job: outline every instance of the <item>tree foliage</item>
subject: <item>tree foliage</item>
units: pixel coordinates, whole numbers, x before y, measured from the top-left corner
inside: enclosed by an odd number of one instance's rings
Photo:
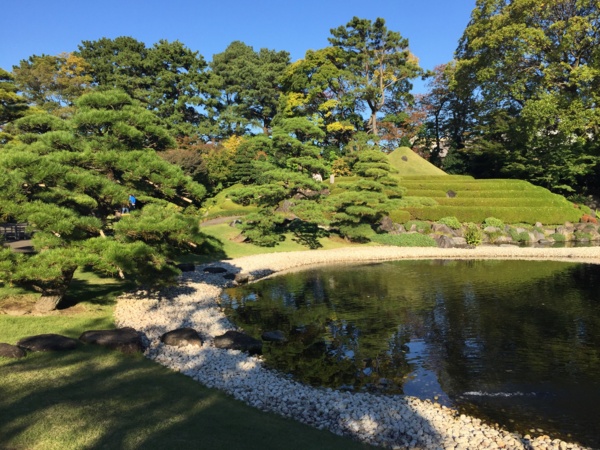
[[[348,81],[357,106],[357,111],[367,111],[368,117],[366,130],[378,136],[378,122],[380,114],[393,114],[402,109],[410,99],[410,91],[412,87],[410,81],[422,73],[417,59],[408,49],[408,40],[402,37],[400,33],[388,29],[383,18],[377,18],[374,22],[356,17],[345,25],[331,30],[332,37],[328,38],[331,44],[342,51],[343,65],[350,77]]]
[[[595,0],[552,0],[541,2],[530,0],[479,0],[457,50],[458,57],[455,89],[468,93],[475,100],[469,113],[474,115],[467,155],[470,171],[476,175],[519,177],[564,193],[573,192],[578,189],[598,190],[596,175],[599,163],[598,128],[600,117],[597,107],[600,89],[600,7]]]
[[[77,267],[86,267],[102,273],[132,278],[139,283],[157,283],[168,281],[177,271],[168,261],[183,252],[198,251],[203,240],[195,217],[184,213],[187,205],[199,205],[205,193],[203,186],[196,184],[179,169],[160,158],[154,148],[161,148],[171,142],[168,133],[157,124],[158,120],[124,93],[117,91],[87,93],[76,101],[76,112],[71,120],[63,120],[45,113],[27,116],[12,123],[10,129],[15,138],[0,151],[0,199],[0,217],[5,221],[26,223],[33,234],[32,243],[36,253],[28,256],[4,254],[4,264],[13,265],[9,281],[30,285],[42,292],[44,298],[53,298],[57,303],[65,292]],[[121,210],[132,192],[144,207],[119,218]]]
[[[214,55],[210,66],[213,77],[211,83],[215,90],[212,105],[215,109],[222,135],[226,137],[235,134],[245,134],[252,126],[261,128],[264,134],[270,134],[271,123],[276,113],[281,91],[278,80],[284,70],[289,63],[289,53],[285,51],[277,51],[264,48],[257,52],[251,47],[239,41],[233,41],[224,52]]]
[[[140,102],[165,122],[168,128],[177,136],[200,134],[206,131],[197,127],[206,126],[207,118],[201,114],[197,107],[204,104],[203,98],[208,80],[207,64],[200,54],[189,49],[180,42],[161,40],[148,49],[145,44],[130,37],[119,37],[114,39],[104,38],[94,41],[83,41],[77,53],[89,64],[94,83],[104,89],[119,89]]]
[[[65,53],[57,56],[43,55],[39,56],[34,55],[25,60],[21,60],[19,65],[13,68],[15,83],[26,99],[32,104],[57,115],[66,117],[72,113],[75,100],[80,96],[91,89],[92,78],[89,74],[90,68],[86,61],[72,53]]]

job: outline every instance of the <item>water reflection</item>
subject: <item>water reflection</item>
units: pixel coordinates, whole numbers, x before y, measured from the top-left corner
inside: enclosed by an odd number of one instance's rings
[[[306,383],[356,391],[360,390],[406,394],[450,404],[515,429],[538,429],[600,447],[596,405],[600,403],[600,266],[551,262],[492,261],[402,261],[388,263],[322,268],[278,277],[225,292],[223,304],[236,323],[258,337],[264,331],[280,329],[286,333],[289,342],[265,346],[265,357],[269,365],[293,374]]]

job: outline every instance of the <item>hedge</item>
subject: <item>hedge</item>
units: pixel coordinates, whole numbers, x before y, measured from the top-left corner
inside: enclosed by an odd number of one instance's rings
[[[455,216],[460,222],[468,222],[481,223],[488,217],[494,217],[508,224],[515,223],[524,223],[533,224],[540,222],[548,225],[557,224],[562,224],[567,221],[572,222],[578,222],[582,215],[581,210],[571,207],[493,207],[495,206],[483,207],[453,206],[436,206],[420,208],[414,207],[405,209],[410,213],[412,219],[421,220],[436,221],[447,216]]]
[[[526,207],[524,206],[535,207],[553,206],[560,207],[574,207],[563,198],[552,198],[554,197],[540,198],[523,197],[515,198],[473,198],[457,197],[453,198],[444,197],[440,198],[433,198],[440,206],[449,206],[498,207]]]

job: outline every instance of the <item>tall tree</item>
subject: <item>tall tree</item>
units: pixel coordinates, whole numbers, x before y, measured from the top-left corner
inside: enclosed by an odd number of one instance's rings
[[[366,129],[374,135],[378,134],[378,121],[381,114],[396,113],[410,98],[410,91],[412,87],[410,81],[422,73],[417,58],[408,50],[408,40],[402,37],[400,33],[388,30],[383,19],[378,17],[374,22],[356,17],[345,25],[331,30],[330,43],[343,51],[344,66],[352,76],[349,81],[360,112],[365,110],[369,116]]]
[[[0,145],[11,138],[9,135],[3,131],[5,125],[8,123],[21,117],[26,113],[28,106],[25,99],[18,94],[18,89],[14,83],[14,77],[9,73],[3,69],[0,68]]]
[[[102,89],[120,89],[143,104],[164,121],[173,134],[183,136],[198,133],[202,134],[203,130],[198,128],[204,125],[207,120],[197,107],[204,104],[203,97],[208,80],[207,65],[202,56],[197,52],[193,52],[178,41],[169,42],[163,39],[148,49],[145,44],[130,37],[119,37],[115,39],[102,38],[97,41],[83,41],[79,48],[78,54],[90,64],[94,82]]]
[[[89,73],[90,67],[82,58],[72,53],[64,53],[57,56],[43,55],[39,56],[34,55],[25,60],[20,61],[19,65],[13,67],[15,82],[18,88],[29,102],[57,115],[67,116],[73,112],[73,105],[75,100],[84,93],[90,90],[92,79]]]
[[[347,144],[356,130],[361,128],[362,117],[357,110],[356,102],[349,82],[351,75],[344,66],[344,55],[341,49],[334,47],[328,47],[316,51],[308,50],[303,58],[288,66],[281,77],[282,86],[285,94],[281,99],[279,112],[277,117],[287,118],[296,117],[305,117],[325,132],[324,146],[329,147],[335,147],[338,152]]]
[[[239,41],[233,41],[224,52],[214,55],[210,67],[215,78],[213,84],[218,95],[213,104],[224,129],[223,133],[225,137],[234,134],[244,134],[250,126],[260,127],[265,134],[269,134],[272,121],[277,109],[279,96],[281,91],[278,80],[289,62],[289,53],[285,51],[277,51],[264,48],[257,52],[251,47]]]
[[[531,0],[478,0],[457,51],[457,86],[469,92],[476,101],[474,113],[478,124],[473,130],[468,153],[472,167],[484,174],[521,177],[563,193],[598,189],[597,175],[599,160],[598,134],[600,121],[598,107],[600,84],[600,6],[596,0],[549,0],[542,2]]]
[[[72,120],[64,120],[45,113],[27,116],[13,122],[11,128],[20,137],[0,149],[0,216],[4,221],[25,222],[34,233],[32,242],[35,253],[28,255],[18,255],[9,251],[0,253],[1,266],[9,268],[2,280],[34,287],[42,293],[39,306],[49,309],[55,307],[67,291],[74,272],[80,266],[99,272],[132,279],[141,284],[168,282],[178,271],[168,261],[181,253],[199,251],[203,241],[195,215],[185,213],[188,206],[199,206],[205,192],[204,187],[194,182],[179,169],[160,158],[152,147],[163,148],[173,140],[158,124],[158,120],[121,91],[86,93],[76,102],[77,110]],[[129,194],[134,194],[143,206],[118,218]]]

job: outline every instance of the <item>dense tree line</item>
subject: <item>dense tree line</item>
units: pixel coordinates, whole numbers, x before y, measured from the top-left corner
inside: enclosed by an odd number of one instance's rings
[[[183,251],[202,251],[205,240],[194,223],[204,200],[227,186],[244,185],[231,194],[239,203],[259,205],[261,212],[248,218],[243,230],[254,242],[272,246],[279,238],[275,231],[283,222],[282,205],[306,223],[331,225],[349,239],[366,240],[375,222],[392,209],[402,192],[389,177],[390,167],[382,153],[407,144],[450,172],[472,174],[478,177],[519,177],[567,194],[598,194],[600,188],[597,103],[600,90],[599,7],[596,0],[548,0],[543,4],[530,0],[478,0],[453,61],[425,73],[402,34],[388,29],[383,18],[373,21],[355,17],[345,25],[332,29],[328,47],[307,51],[304,58],[291,63],[288,52],[254,48],[236,40],[209,62],[179,41],[162,40],[150,46],[131,37],[85,41],[70,53],[58,55],[32,55],[8,71],[0,70],[0,219],[7,222],[27,222],[36,231],[32,258],[4,251],[0,260],[0,280],[33,285],[48,297],[60,298],[77,266],[149,281],[177,272],[169,261]],[[132,190],[145,207],[115,219]],[[334,174],[354,177],[329,192],[320,181]],[[425,95],[412,96],[412,79],[429,76],[429,90]]]
[[[521,178],[563,194],[598,194],[600,190],[600,172],[599,119],[598,102],[600,96],[600,4],[595,0],[550,0],[542,2],[527,0],[478,0],[470,21],[459,43],[456,53],[456,60],[438,68],[423,103],[430,116],[428,131],[424,133],[433,143],[434,153],[439,154],[442,140],[451,151],[445,165],[450,170],[469,173],[477,177],[504,177]]]

